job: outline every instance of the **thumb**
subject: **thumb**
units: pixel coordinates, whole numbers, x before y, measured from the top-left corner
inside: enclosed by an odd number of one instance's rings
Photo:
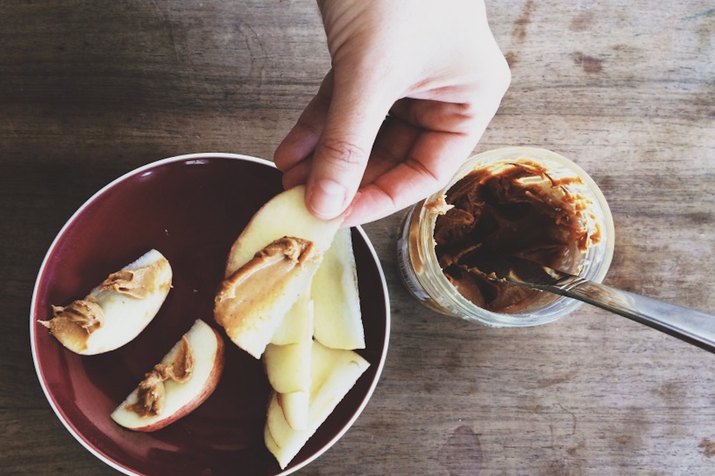
[[[353,76],[342,81],[335,74],[331,100],[323,131],[314,151],[313,162],[307,183],[306,204],[309,210],[316,216],[323,219],[333,219],[342,214],[351,202],[356,193],[366,167],[375,138],[391,104],[369,78]]]

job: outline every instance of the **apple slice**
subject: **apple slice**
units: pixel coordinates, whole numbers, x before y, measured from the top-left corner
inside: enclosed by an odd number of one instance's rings
[[[311,354],[312,340],[307,340],[294,344],[282,345],[282,346],[271,344],[267,346],[263,357],[269,381],[273,389],[280,393],[288,393],[300,391],[308,392],[310,388],[311,376]]]
[[[313,325],[312,302],[307,294],[297,301],[284,320],[281,326],[274,335],[272,341],[293,342],[282,345],[271,344],[267,346],[263,357],[267,375],[272,386],[278,393],[278,401],[283,410],[285,418],[294,429],[303,429],[307,426],[308,400],[311,384],[311,362]]]
[[[269,244],[224,281],[215,299],[214,313],[216,321],[224,327],[230,340],[256,358],[260,358],[276,330],[280,326],[288,311],[302,294],[307,293],[312,277],[320,262],[321,257],[311,242],[296,237],[284,237]]]
[[[136,431],[147,432],[159,430],[190,413],[205,401],[214,391],[222,374],[224,362],[223,349],[223,341],[220,335],[200,318],[154,368],[148,372],[138,386],[111,414],[111,418],[121,426]]]
[[[314,301],[314,333],[316,340],[328,347],[339,349],[360,349],[365,348],[365,340],[362,322],[357,278],[356,263],[353,251],[351,233],[349,229],[341,229],[337,233],[331,246],[324,256],[323,260],[314,277],[311,294]]]
[[[284,394],[276,393],[277,401],[282,410],[286,422],[295,430],[302,430],[308,427],[308,416],[310,391],[298,391]]]
[[[327,250],[341,222],[341,218],[328,221],[320,220],[312,215],[305,206],[305,186],[298,186],[278,194],[263,206],[252,218],[244,230],[233,244],[227,262],[225,276],[228,277],[253,258],[254,254],[272,242],[286,236],[298,237],[313,242],[315,247],[321,254]]]
[[[264,427],[264,442],[266,447],[271,454],[275,455],[280,453],[280,449],[273,438],[268,427],[267,423]],[[285,465],[281,465],[281,469],[285,469]],[[269,402],[269,413],[271,410],[271,406]],[[271,395],[271,404],[274,398]],[[287,464],[289,461],[285,463]]]
[[[278,328],[273,335],[271,339],[271,344],[281,345],[294,344],[303,341],[312,339],[313,335],[313,326],[314,306],[309,294],[305,293],[298,299],[289,311]]]
[[[226,278],[216,298],[215,313],[216,320],[224,327],[232,341],[258,359],[288,311],[301,294],[308,293],[314,272],[324,252],[328,248],[341,220],[324,221],[316,218],[306,209],[304,200],[305,188],[301,186],[280,193],[264,205],[251,219],[230,250],[225,272]],[[281,243],[293,242],[282,254],[287,260],[276,266],[265,266],[263,255],[276,257],[281,254],[274,249]],[[305,252],[296,254],[289,250],[302,247]],[[296,256],[306,257],[305,263],[299,262]],[[296,266],[286,266],[290,262]],[[276,264],[281,260],[272,260]]]
[[[171,288],[172,270],[168,261],[158,250],[151,250],[133,262],[109,276],[83,299],[75,301],[66,306],[52,306],[53,316],[49,321],[38,321],[43,325],[69,350],[84,355],[92,355],[106,352],[119,348],[132,340],[145,328],[158,312]]]
[[[268,407],[266,426],[264,430],[264,438],[266,446],[276,458],[282,468],[286,467],[317,429],[327,418],[356,382],[369,365],[367,361],[353,351],[328,348],[315,341],[312,348],[311,367],[312,380],[307,425],[303,430],[297,430],[289,424],[278,401],[278,397],[274,391]]]

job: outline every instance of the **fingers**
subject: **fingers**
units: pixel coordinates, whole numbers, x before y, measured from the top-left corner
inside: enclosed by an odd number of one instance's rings
[[[403,120],[395,117],[388,117],[383,123],[375,141],[369,161],[361,183],[361,187],[371,183],[380,176],[396,166],[395,165],[403,160],[412,148],[417,138],[421,134],[421,129],[415,127]]]
[[[281,171],[285,172],[308,157],[314,150],[323,131],[330,103],[330,97],[332,93],[332,70],[325,77],[316,95],[308,104],[295,125],[277,148],[274,154],[274,162]]]
[[[363,187],[351,205],[350,210],[343,223],[344,227],[367,223],[389,215],[422,199],[443,187],[475,146],[477,138],[471,135],[426,131],[419,137],[405,160],[379,177],[370,184]]]
[[[425,100],[410,98],[404,98],[396,102],[390,110],[391,115],[398,117],[416,126],[435,131],[454,132],[471,132],[465,128],[471,124],[476,112],[474,105],[467,103],[451,103],[433,100]]]
[[[498,106],[498,99],[486,97],[483,90],[469,98],[468,103],[453,103],[432,99],[443,94],[461,94],[470,88],[464,85],[454,88],[448,87],[422,93],[419,98],[404,98],[391,105],[382,83],[367,81],[359,74],[337,81],[332,70],[325,78],[317,95],[308,105],[294,127],[276,151],[274,159],[278,168],[284,171],[283,184],[285,188],[306,184],[306,205],[313,214],[322,219],[332,219],[342,214],[350,206],[345,224],[361,224],[386,216],[436,191],[451,175],[462,160],[467,157],[482,135]],[[354,199],[358,186],[362,187],[360,195]],[[392,116],[384,119],[388,109]]]
[[[316,146],[306,190],[306,205],[315,216],[324,219],[332,219],[343,213],[352,200],[361,181],[375,138],[391,104],[381,89],[381,85],[365,75],[361,75],[351,71],[349,76],[334,80],[332,97],[322,133]]]
[[[312,159],[310,157],[299,162],[291,168],[285,171],[282,178],[282,184],[285,190],[287,190],[296,186],[304,184],[307,182],[311,165],[312,167]]]

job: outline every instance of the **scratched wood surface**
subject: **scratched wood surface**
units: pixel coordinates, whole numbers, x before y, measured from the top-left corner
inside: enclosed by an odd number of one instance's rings
[[[36,381],[28,343],[28,309],[35,276],[47,247],[65,220],[91,194],[112,179],[140,165],[175,154],[203,151],[238,152],[268,158],[312,95],[329,65],[320,19],[311,1],[133,1],[121,2],[0,0],[0,291],[3,314],[0,325],[0,474],[114,474],[113,470],[85,452],[55,418]],[[390,287],[393,320],[390,352],[381,382],[362,416],[340,442],[301,474],[419,474],[442,475],[505,474],[715,474],[715,357],[627,320],[587,307],[553,325],[519,330],[488,329],[435,315],[412,300],[399,282],[395,265],[396,215],[365,227],[379,252]],[[477,150],[520,144],[548,147],[575,160],[595,178],[612,206],[617,234],[615,258],[606,282],[626,289],[715,313],[715,11],[709,1],[577,2],[508,0],[489,4],[491,26],[513,69],[513,85]]]

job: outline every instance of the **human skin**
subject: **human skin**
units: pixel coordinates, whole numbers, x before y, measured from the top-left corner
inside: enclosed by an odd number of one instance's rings
[[[318,218],[329,219],[344,215],[344,226],[358,225],[379,219],[418,201],[442,187],[474,148],[497,110],[510,82],[509,68],[489,29],[484,2],[476,0],[319,0],[332,64],[317,93],[275,152],[274,161],[283,174],[284,188],[306,183],[306,206]]]

